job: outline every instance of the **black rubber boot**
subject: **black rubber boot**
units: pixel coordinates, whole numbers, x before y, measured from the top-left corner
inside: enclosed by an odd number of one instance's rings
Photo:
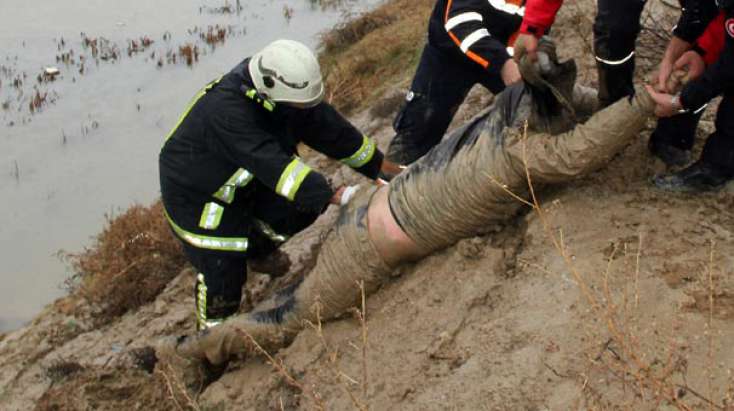
[[[655,177],[653,182],[658,188],[669,191],[684,192],[700,192],[716,190],[723,186],[734,177],[732,173],[715,166],[699,160],[690,166],[675,173]]]
[[[652,155],[664,162],[669,167],[681,167],[689,163],[691,159],[691,150],[684,150],[671,145],[658,143],[651,138],[648,144],[648,148]]]

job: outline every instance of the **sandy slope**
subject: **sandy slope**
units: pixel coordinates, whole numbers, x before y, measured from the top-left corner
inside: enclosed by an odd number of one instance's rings
[[[693,410],[707,406],[698,396],[715,399],[718,405],[731,404],[731,378],[726,371],[734,368],[734,274],[734,190],[731,186],[719,193],[696,196],[667,194],[650,188],[649,177],[663,169],[646,152],[647,131],[602,171],[574,183],[540,192],[546,220],[530,211],[488,235],[467,240],[397,272],[394,280],[367,300],[367,361],[362,361],[362,326],[352,315],[323,325],[323,341],[315,330],[306,330],[276,355],[307,392],[292,387],[260,357],[233,362],[221,378],[206,388],[198,399],[199,409],[313,409],[323,402],[327,409],[355,409],[347,390],[351,390],[360,403],[372,409],[562,410],[567,409],[676,409],[659,397],[681,396]],[[188,406],[171,401],[165,379],[136,366],[132,352],[167,334],[192,331],[192,274],[185,271],[152,303],[114,323],[92,328],[90,321],[67,316],[79,302],[64,298],[42,312],[31,325],[0,338],[0,409],[180,409]],[[313,247],[336,216],[333,210],[286,246],[293,259],[307,267]],[[578,57],[583,79],[594,78],[577,35],[569,30],[558,30],[564,55]],[[373,120],[364,114],[354,120],[384,144],[391,136],[387,121]],[[568,262],[563,259],[547,234],[560,232],[567,248]],[[477,93],[458,118],[466,118],[488,99]],[[335,181],[357,181],[351,172],[340,169],[335,172]],[[569,9],[560,18],[561,29],[577,21]],[[572,266],[595,299],[591,302],[579,287]],[[662,381],[674,390],[656,396],[655,381]],[[367,374],[366,398],[361,395],[364,366]],[[616,339],[610,321],[624,336]],[[708,308],[713,295],[713,312]]]

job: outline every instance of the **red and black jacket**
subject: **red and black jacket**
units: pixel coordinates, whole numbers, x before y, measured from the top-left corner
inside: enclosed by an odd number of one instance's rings
[[[696,109],[702,106],[717,96],[726,93],[734,93],[734,6],[721,11],[710,21],[702,35],[696,41],[696,50],[701,53],[707,65],[705,72],[698,78],[687,84],[681,93],[681,102],[685,108]],[[707,0],[713,4],[714,0]]]
[[[527,33],[540,37],[546,33],[553,23],[557,13],[563,3],[563,0],[527,0],[525,13],[520,32]]]
[[[429,43],[457,58],[480,66],[491,73],[499,75],[502,67],[507,60],[511,57],[509,48],[513,44],[525,10],[525,0],[439,0],[434,8],[429,25]]]

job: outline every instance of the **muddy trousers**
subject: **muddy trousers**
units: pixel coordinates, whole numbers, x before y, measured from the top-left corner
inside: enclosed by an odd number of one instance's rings
[[[393,125],[396,135],[390,143],[386,154],[388,159],[399,164],[411,164],[440,142],[459,107],[474,84],[480,84],[496,95],[504,89],[504,84],[499,75],[491,75],[468,59],[458,60],[428,43],[424,49],[404,105],[395,120]]]
[[[205,230],[200,227],[191,228],[192,231],[211,239],[244,239],[247,245],[245,249],[233,250],[213,249],[209,246],[198,246],[177,236],[182,242],[185,254],[198,273],[194,289],[197,328],[201,330],[218,324],[238,311],[241,303],[242,288],[247,278],[247,263],[248,259],[265,257],[275,250],[291,236],[312,224],[318,216],[318,213],[300,211],[285,199],[269,191],[262,190],[248,200],[246,204],[255,204],[254,207],[236,203],[231,207],[224,207],[219,225],[215,229]]]

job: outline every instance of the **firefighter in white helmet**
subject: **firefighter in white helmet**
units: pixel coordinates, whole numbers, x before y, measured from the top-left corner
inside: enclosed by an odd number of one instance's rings
[[[385,162],[374,141],[361,133],[324,100],[324,86],[318,62],[312,51],[302,44],[292,40],[279,40],[272,43],[199,91],[167,137],[159,158],[161,193],[170,226],[183,245],[185,253],[197,272],[195,291],[197,325],[200,330],[216,325],[237,312],[241,302],[242,288],[247,276],[247,263],[270,261],[271,274],[283,274],[289,264],[276,250],[289,237],[308,226],[331,204],[345,204],[353,190],[346,187],[333,187],[325,177],[310,167],[298,156],[297,144],[301,142],[351,167],[368,178],[374,179],[383,168],[392,173],[399,171]]]

